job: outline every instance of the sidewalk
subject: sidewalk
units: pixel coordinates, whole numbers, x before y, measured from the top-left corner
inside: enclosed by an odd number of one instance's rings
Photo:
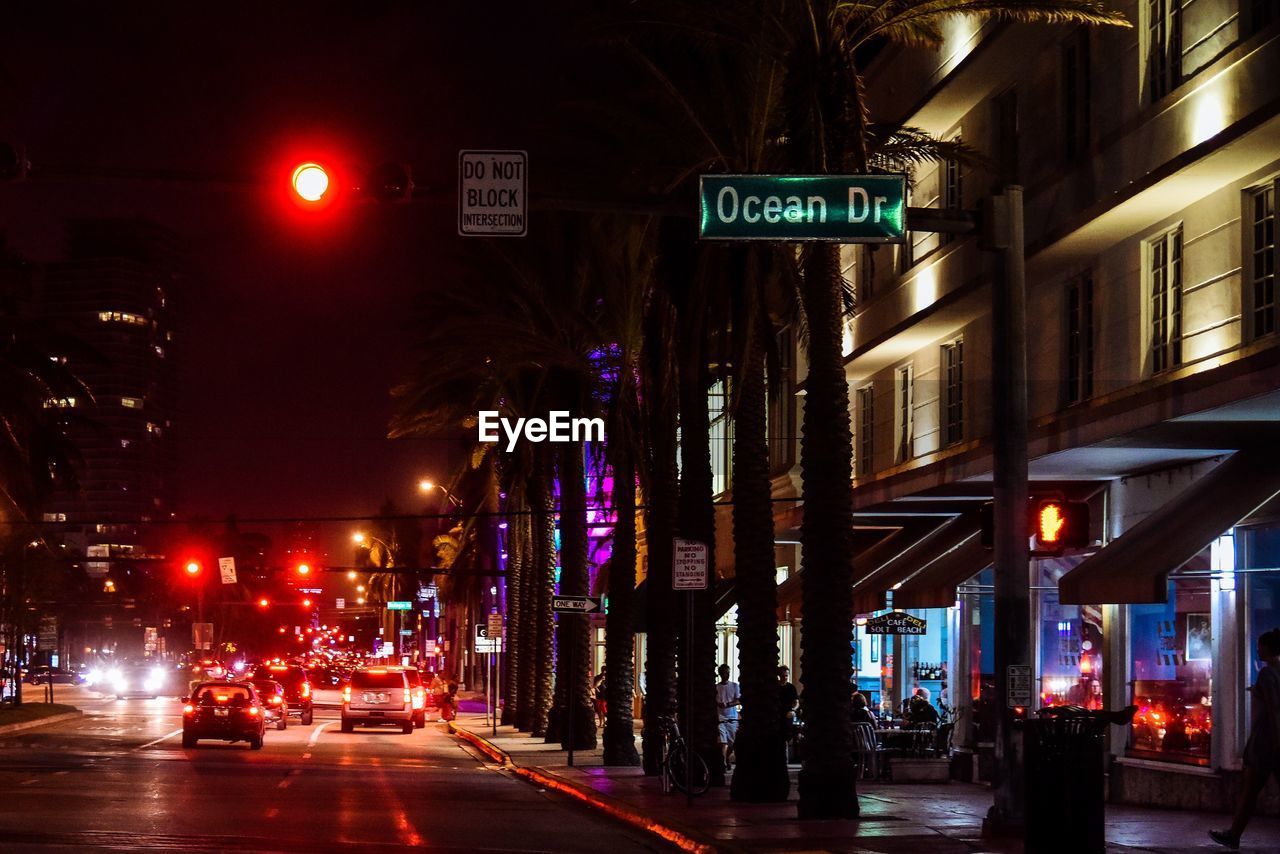
[[[456,725],[507,755],[517,772],[539,784],[562,790],[629,823],[641,825],[690,851],[813,852],[963,854],[974,852],[1023,854],[1021,841],[981,839],[982,820],[992,800],[989,788],[973,784],[896,784],[865,781],[859,784],[862,818],[858,821],[804,821],[796,820],[795,781],[798,766],[792,766],[792,800],[781,804],[737,804],[730,801],[727,788],[715,789],[687,807],[683,794],[662,794],[660,782],[636,768],[603,768],[600,749],[575,752],[575,768],[567,767],[565,751],[500,726],[495,737],[481,714],[462,713]],[[1208,840],[1206,829],[1228,825],[1229,817],[1219,814],[1109,805],[1107,811],[1108,852],[1158,852],[1225,851]],[[1280,818],[1258,817],[1249,827],[1242,852],[1280,852]]]

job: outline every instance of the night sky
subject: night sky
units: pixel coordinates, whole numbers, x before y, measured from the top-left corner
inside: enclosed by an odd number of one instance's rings
[[[180,302],[179,515],[269,517],[370,514],[389,496],[408,509],[422,509],[415,485],[421,475],[445,476],[442,442],[385,440],[391,407],[389,389],[410,369],[412,327],[428,294],[457,280],[456,161],[459,147],[538,148],[532,137],[555,95],[553,25],[537,4],[313,3],[180,4],[50,3],[7,15],[0,33],[0,138],[26,144],[32,164],[86,168],[154,168],[258,178],[264,186],[234,189],[220,185],[53,179],[0,186],[0,224],[13,248],[36,261],[60,258],[67,216],[144,216],[177,231],[192,275]],[[407,205],[350,205],[305,217],[281,201],[278,191],[296,157],[322,156],[360,172],[384,159],[409,162],[419,183],[441,185],[441,195]]]

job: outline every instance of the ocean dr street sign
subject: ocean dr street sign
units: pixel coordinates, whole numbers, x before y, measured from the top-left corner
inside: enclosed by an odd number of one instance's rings
[[[721,174],[700,177],[700,238],[722,240],[825,241],[848,243],[886,243],[906,240],[906,175],[757,175]]]
[[[462,150],[459,154],[459,200],[458,233],[464,236],[525,236],[527,232],[527,191],[528,187],[527,156],[526,151]]]

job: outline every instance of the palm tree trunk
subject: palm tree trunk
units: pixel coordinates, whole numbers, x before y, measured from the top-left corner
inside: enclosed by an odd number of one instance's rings
[[[632,703],[632,685],[634,677],[632,614],[635,595],[636,559],[635,503],[636,495],[634,461],[629,448],[617,451],[614,469],[612,500],[616,514],[613,545],[608,581],[608,610],[606,628],[606,721],[603,736],[603,763],[614,766],[634,766],[641,762],[636,750]]]
[[[517,709],[516,726],[519,731],[528,732],[534,728],[539,628],[541,609],[539,594],[541,587],[542,570],[533,536],[535,527],[533,515],[525,514],[517,520],[520,541],[524,544],[525,566],[521,583],[521,597],[524,611],[520,645],[516,652],[519,658],[519,684],[517,693],[521,700]],[[526,508],[532,510],[532,505],[526,502]]]
[[[554,657],[553,617],[551,609],[551,602],[554,592],[556,557],[555,546],[555,526],[552,502],[549,459],[543,454],[539,454],[535,476],[531,481],[533,512],[533,540],[535,560],[536,612],[536,669],[531,733],[536,737],[545,736],[548,726],[548,719],[553,699]]]
[[[504,639],[502,660],[505,667],[503,674],[503,705],[501,719],[502,725],[513,725],[518,717],[518,709],[522,699],[519,692],[519,674],[520,660],[518,652],[522,639],[525,616],[522,585],[526,555],[520,533],[519,520],[524,517],[517,514],[515,523],[508,521],[506,542],[509,553],[508,574],[505,583],[507,611],[507,635]],[[521,502],[513,502],[517,510],[521,509]]]
[[[648,358],[646,406],[651,445],[645,531],[647,556],[645,696],[642,741],[643,766],[646,775],[660,774],[662,740],[661,719],[674,714],[676,707],[676,652],[673,615],[674,597],[671,589],[672,553],[679,485],[676,460],[676,413],[671,394],[676,384],[669,355],[664,343],[671,339],[672,311],[664,295],[657,293],[646,324]]]
[[[801,445],[804,511],[801,533],[803,584],[802,663],[805,733],[804,765],[798,780],[800,818],[855,818],[859,812],[849,710],[850,697],[852,622],[852,441],[848,408],[848,387],[843,365],[841,333],[842,306],[838,246],[816,245],[807,249],[802,294],[809,327],[808,370]]]
[[[564,595],[587,596],[590,592],[590,575],[588,557],[587,507],[583,447],[580,441],[561,445],[562,591]],[[588,750],[598,746],[592,698],[592,628],[590,617],[585,615],[561,616],[563,635],[567,646],[572,645],[573,658],[572,668],[566,670],[566,711],[572,704],[572,732],[566,722],[562,729],[562,748]]]
[[[779,704],[776,574],[776,568],[768,450],[765,375],[765,350],[759,336],[753,336],[748,345],[737,391],[733,465],[733,527],[737,600],[740,686],[743,703],[735,752],[738,763],[732,780],[731,797],[734,801],[757,802],[786,801],[790,788]]]
[[[705,351],[701,344],[702,330],[685,318],[680,321],[684,328],[680,385],[680,440],[681,474],[678,528],[682,537],[705,543],[711,582],[706,590],[680,596],[681,613],[685,614],[680,633],[680,701],[686,703],[692,696],[692,707],[684,710],[683,725],[692,747],[707,762],[713,785],[724,785],[725,769],[719,745],[718,712],[715,699],[716,650],[714,605],[715,527],[708,413]],[[688,618],[686,610],[692,602],[692,621]],[[686,636],[692,623],[692,639]]]

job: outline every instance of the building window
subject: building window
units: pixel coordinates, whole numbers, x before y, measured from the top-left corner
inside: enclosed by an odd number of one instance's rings
[[[1093,282],[1091,273],[1086,273],[1071,280],[1067,285],[1065,313],[1067,322],[1066,337],[1066,404],[1071,405],[1087,399],[1093,394],[1094,331],[1093,310]]]
[[[131,325],[146,325],[147,321],[145,317],[134,313],[114,311],[102,311],[97,314],[101,322],[110,322],[125,323]]]
[[[940,207],[947,210],[958,210],[963,208],[963,182],[961,166],[958,160],[952,159],[946,159],[940,167],[942,174],[940,200]],[[938,235],[940,245],[945,245],[953,241],[957,235],[944,232]],[[957,143],[961,142],[961,136],[957,135],[952,140]]]
[[[1129,606],[1129,639],[1132,668],[1132,703],[1139,708],[1132,725],[1129,755],[1206,766],[1210,763],[1212,672],[1211,580],[1207,577],[1183,578],[1170,578],[1167,603]],[[1184,569],[1208,570],[1207,549]]]
[[[1246,0],[1242,5],[1247,18],[1244,24],[1243,34],[1247,36],[1255,34],[1265,28],[1280,16],[1280,2],[1276,0]]]
[[[767,424],[771,472],[777,472],[790,468],[794,462],[794,427],[796,416],[793,370],[793,343],[790,327],[780,331],[776,337],[778,358],[776,369],[768,378],[768,420]]]
[[[1091,605],[1079,606],[1062,604],[1059,600],[1058,580],[1084,558],[1078,556],[1058,559],[1035,561],[1042,591],[1039,597],[1040,649],[1040,706],[1074,705],[1094,710],[1103,709],[1103,623],[1101,606]]]
[[[131,397],[121,397],[121,405],[126,408],[137,409],[141,409],[143,405],[142,399]]]
[[[873,471],[874,440],[874,401],[873,386],[867,385],[857,390],[856,395],[858,414],[858,425],[857,470],[858,475],[867,475]]]
[[[1168,93],[1181,81],[1181,0],[1147,0],[1147,81],[1150,100],[1154,101]]]
[[[708,412],[713,495],[719,495],[727,491],[731,484],[732,448],[732,425],[729,417],[728,396],[728,382],[723,379],[717,379],[708,392]]]
[[[959,339],[941,346],[942,396],[943,417],[942,422],[942,437],[944,445],[956,444],[964,439],[963,420],[964,388],[963,383],[963,339]]]
[[[1182,361],[1181,300],[1182,296],[1181,273],[1182,230],[1180,226],[1153,240],[1148,244],[1150,292],[1151,296],[1151,351],[1153,372],[1157,373],[1180,365]]]
[[[908,365],[896,370],[896,410],[895,423],[897,439],[896,444],[896,462],[904,462],[913,456],[913,423],[914,379],[912,366]]]
[[[52,398],[44,401],[43,408],[47,409],[54,408],[63,409],[76,407],[78,400],[74,397],[66,397],[62,398]]]
[[[1068,161],[1076,161],[1089,150],[1091,131],[1091,97],[1090,72],[1087,30],[1081,26],[1074,36],[1062,45],[1062,94],[1064,154]]]
[[[1250,245],[1251,261],[1249,272],[1252,287],[1250,293],[1250,306],[1252,317],[1252,335],[1256,338],[1272,333],[1276,330],[1276,301],[1275,284],[1277,248],[1275,230],[1275,184],[1254,190],[1250,199],[1251,218]]]
[[[67,521],[67,517],[65,513],[58,512],[58,513],[45,512],[41,515],[44,522],[63,522]]]

